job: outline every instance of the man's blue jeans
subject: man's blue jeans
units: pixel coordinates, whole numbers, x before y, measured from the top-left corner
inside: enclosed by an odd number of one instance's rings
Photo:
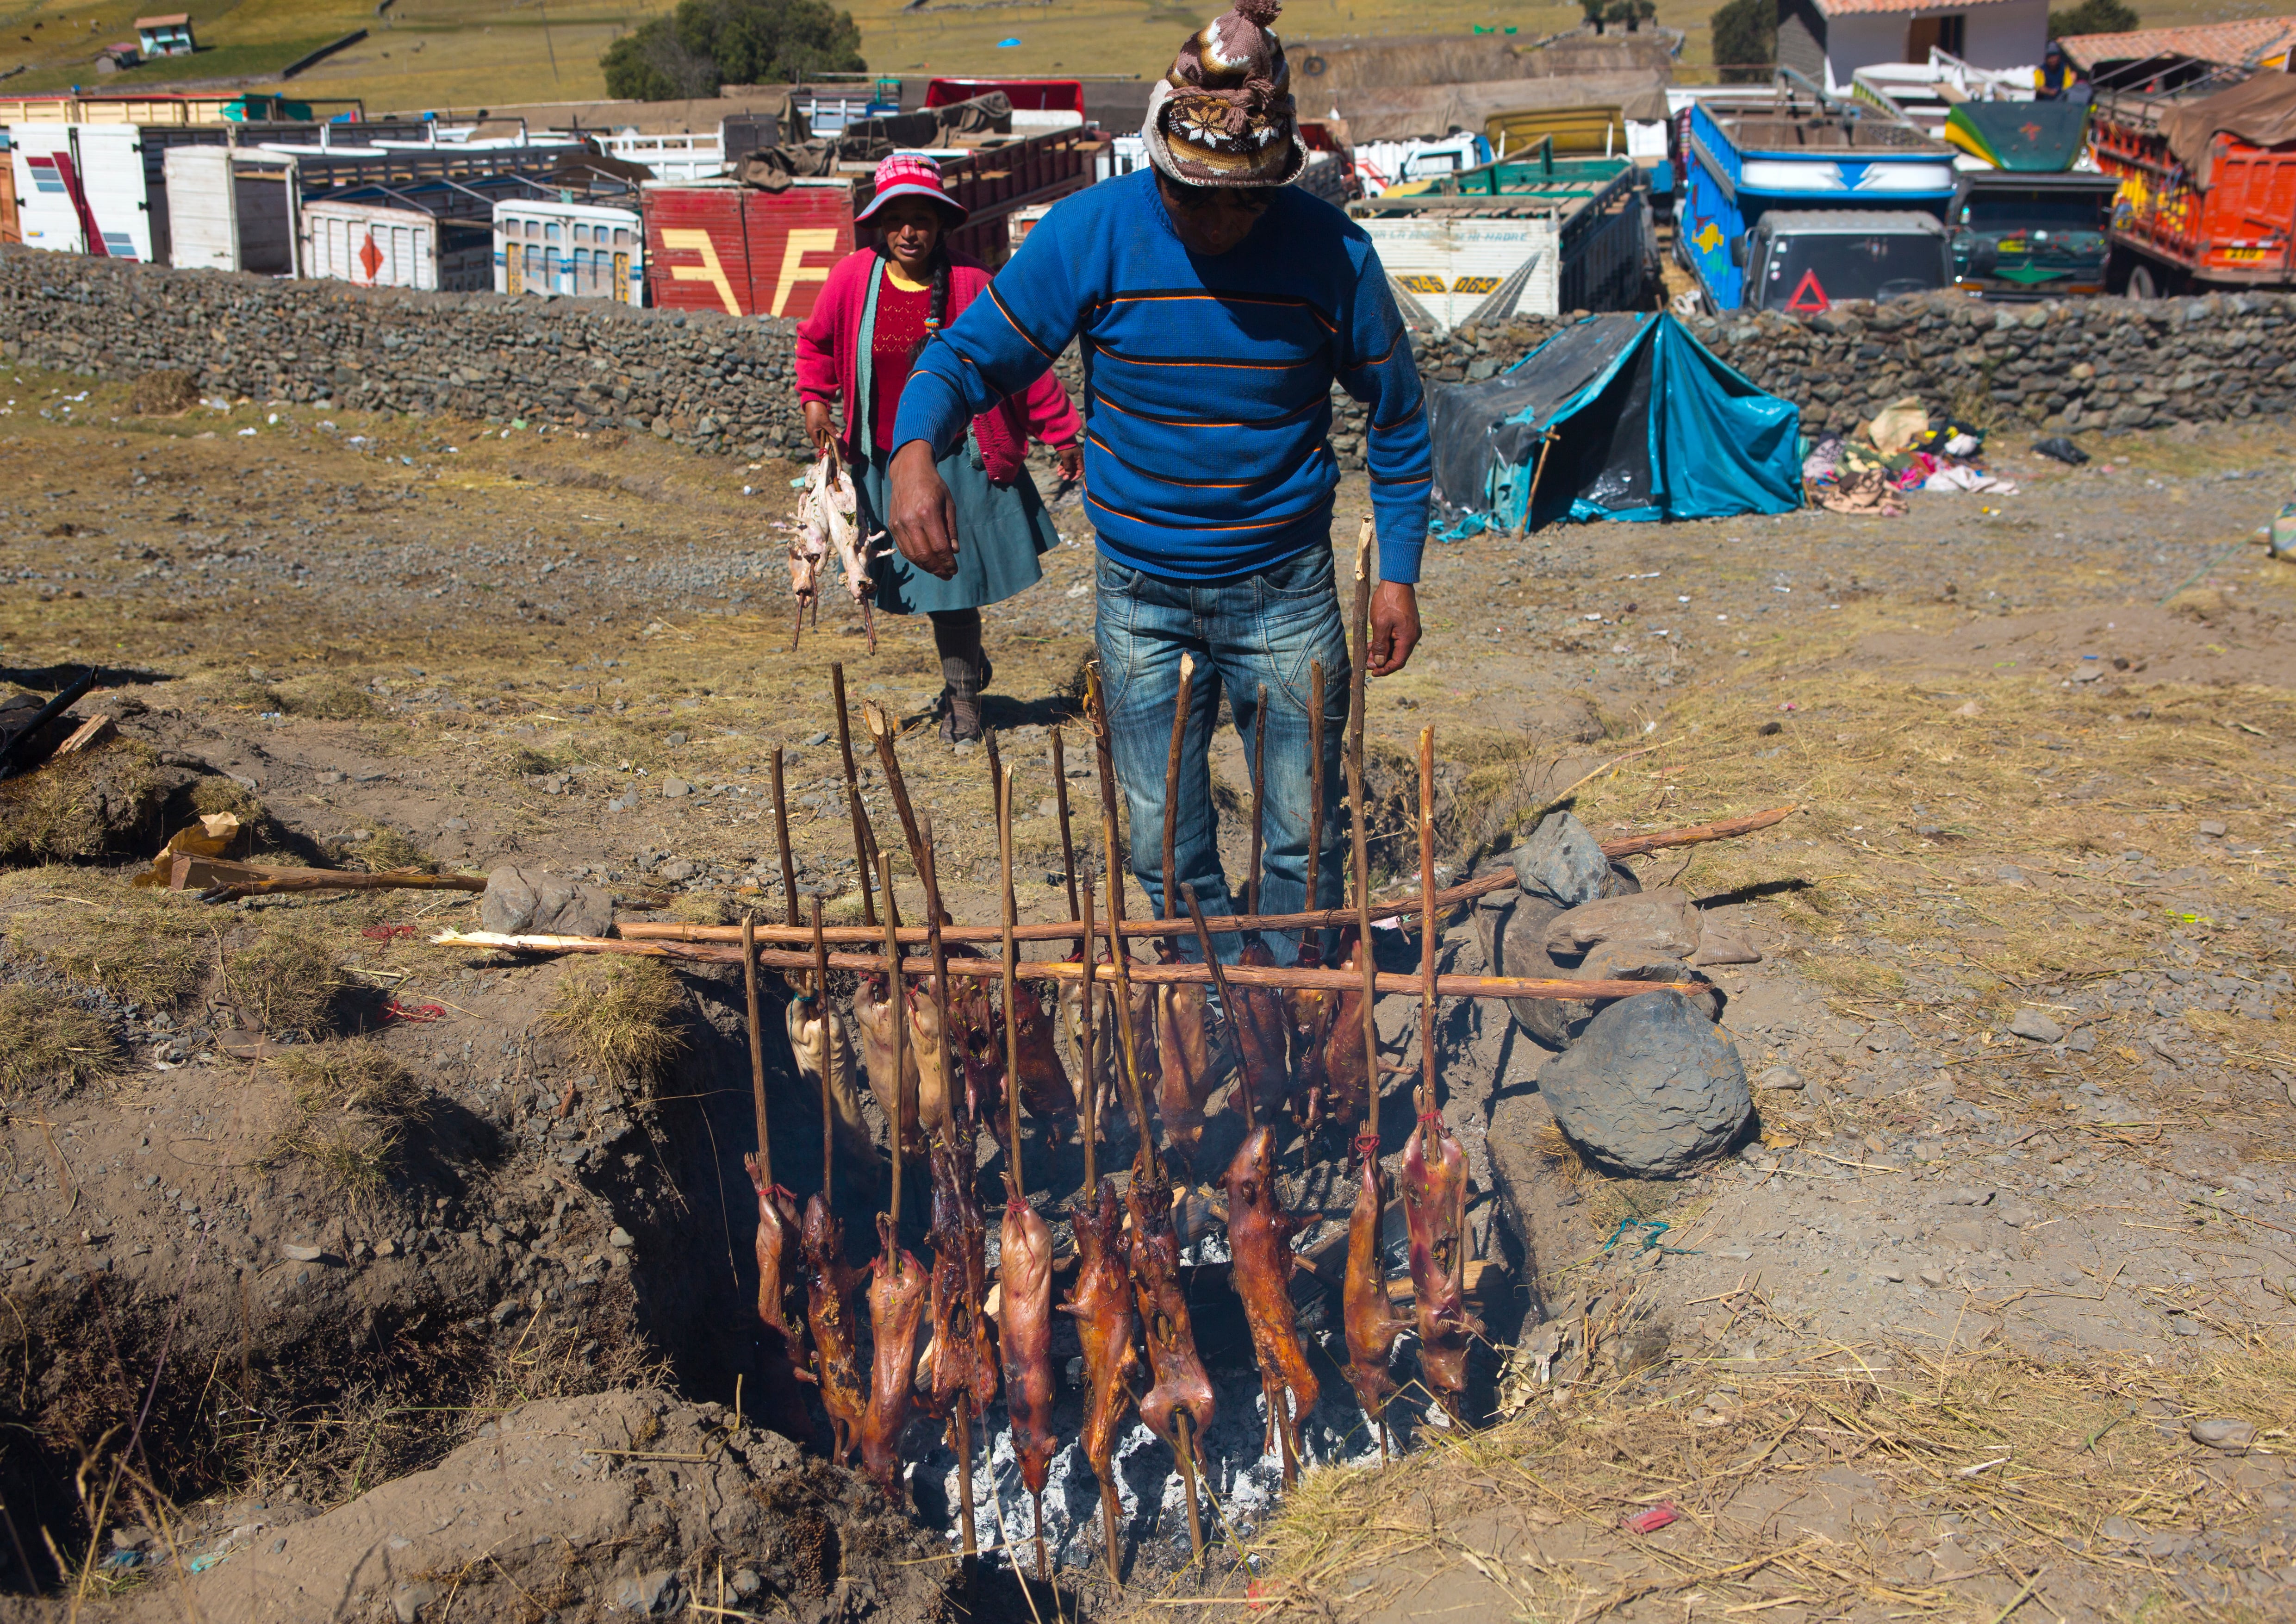
[[[1175,861],[1177,880],[1192,885],[1207,915],[1241,912],[1220,864],[1208,755],[1221,693],[1226,692],[1249,763],[1259,727],[1266,726],[1264,852],[1259,907],[1268,915],[1304,911],[1313,773],[1323,775],[1324,816],[1316,906],[1337,906],[1344,898],[1341,775],[1350,668],[1330,546],[1318,545],[1266,571],[1211,583],[1183,584],[1149,576],[1100,556],[1097,562],[1096,641],[1118,775],[1128,803],[1132,869],[1161,913],[1166,878],[1161,870],[1165,782],[1182,655],[1193,655],[1195,669],[1178,781]],[[1313,664],[1324,665],[1325,718],[1323,761],[1311,762],[1310,707]],[[1293,961],[1298,938],[1288,933],[1267,939],[1279,964]],[[1244,939],[1230,932],[1215,938],[1223,960],[1234,960]],[[1183,939],[1185,956],[1197,957],[1193,939]],[[1262,684],[1267,695],[1264,715],[1258,701]]]

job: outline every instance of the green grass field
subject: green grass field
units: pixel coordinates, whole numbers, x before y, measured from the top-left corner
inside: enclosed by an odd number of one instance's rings
[[[202,47],[198,53],[99,78],[91,61],[102,44],[131,37],[139,6],[122,0],[0,0],[0,74],[20,64],[28,70],[0,83],[0,93],[84,87],[121,91],[237,78],[268,84],[279,68],[318,45],[364,26],[370,37],[292,80],[290,89],[310,98],[362,97],[372,112],[599,98],[605,93],[597,59],[615,36],[672,4],[673,0],[402,0],[379,19],[371,0],[172,0],[188,8]],[[939,0],[906,11],[902,0],[860,0],[852,6],[872,70],[892,72],[1153,74],[1164,70],[1181,40],[1216,9],[1218,0],[1190,6],[1168,0]],[[1467,32],[1472,27],[1515,28],[1524,39],[1575,27],[1580,15],[1576,3],[1508,5],[1502,0],[1292,0],[1280,24],[1287,37]],[[2148,26],[2259,15],[2261,0],[2139,0]],[[1659,21],[1688,32],[1685,69],[1711,61],[1706,27],[1713,0],[1659,0]]]

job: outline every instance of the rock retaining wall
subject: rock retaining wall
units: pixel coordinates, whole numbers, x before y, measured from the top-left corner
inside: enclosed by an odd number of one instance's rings
[[[162,268],[12,249],[0,250],[0,357],[118,380],[164,368],[188,372],[204,392],[386,410],[644,432],[709,453],[754,457],[803,446],[792,377],[793,323],[638,309],[587,300],[414,293]],[[1991,429],[2018,423],[2076,432],[2246,418],[2296,406],[2296,296],[2218,294],[2138,304],[2120,299],[1992,306],[1947,294],[1801,318],[1768,314],[1694,320],[1691,326],[1714,352],[1764,388],[1801,403],[1808,431],[1849,428],[1904,394]],[[1487,378],[1537,345],[1560,324],[1525,322],[1459,332],[1420,346],[1431,382]],[[1363,413],[1341,396],[1332,438],[1344,465],[1360,466]],[[1073,352],[1060,366],[1073,392],[1079,381]]]

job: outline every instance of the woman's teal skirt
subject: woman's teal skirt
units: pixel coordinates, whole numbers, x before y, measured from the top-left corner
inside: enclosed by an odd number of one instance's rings
[[[913,564],[889,541],[873,563],[875,607],[895,615],[979,609],[1015,595],[1041,579],[1039,555],[1059,544],[1059,535],[1025,465],[1009,486],[996,486],[974,460],[969,438],[937,465],[954,498],[957,519],[957,570],[946,582]],[[887,463],[873,448],[870,462],[852,465],[864,534],[890,529],[882,516],[890,507]]]

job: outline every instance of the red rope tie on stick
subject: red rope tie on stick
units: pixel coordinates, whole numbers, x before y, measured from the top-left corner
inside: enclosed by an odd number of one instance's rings
[[[1354,1147],[1358,1154],[1366,1160],[1376,1160],[1380,1153],[1381,1139],[1375,1132],[1357,1135],[1354,1142]]]

